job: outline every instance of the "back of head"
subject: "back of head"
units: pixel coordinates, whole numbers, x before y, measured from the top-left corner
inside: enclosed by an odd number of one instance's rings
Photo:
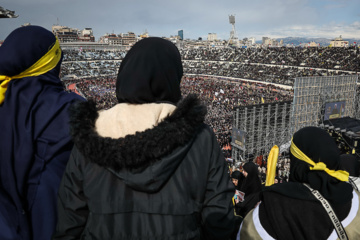
[[[17,75],[21,73],[30,67],[46,54],[55,43],[56,42],[56,38],[53,33],[46,29],[42,27],[38,26],[24,26],[16,29],[9,34],[0,48],[0,75],[13,76]],[[59,72],[59,62],[57,66]],[[58,54],[61,54],[60,48]]]
[[[358,160],[355,155],[349,154],[342,154],[340,157],[341,167],[348,172],[349,172],[349,175],[355,177],[359,177],[360,175],[359,170],[360,172],[360,164]]]
[[[258,173],[258,168],[254,162],[250,161],[251,162],[248,162],[243,165],[243,169],[250,175],[252,176],[255,175],[257,176],[259,172]]]
[[[294,182],[307,183],[314,189],[318,190],[324,197],[330,201],[337,203],[343,203],[350,200],[352,196],[351,192],[352,192],[351,186],[345,182],[348,178],[348,173],[340,170],[340,152],[335,142],[332,138],[326,131],[316,127],[305,127],[294,133],[290,149],[290,173],[289,180]]]
[[[59,77],[62,54],[59,42],[53,33],[40,26],[28,26],[15,29],[5,40],[0,49],[0,105],[5,101],[5,95],[11,95],[8,90],[8,86],[15,85],[14,81],[17,81],[17,86],[18,90],[27,89],[35,91],[33,84],[38,84],[39,76],[47,76],[45,77],[41,77],[41,81],[53,85],[62,86]],[[12,95],[12,99],[16,97],[18,93],[14,90]],[[22,81],[26,78],[32,78],[32,81]],[[19,84],[17,80],[21,83]]]
[[[132,103],[136,104],[149,103],[160,103],[162,102],[175,104],[181,99],[180,84],[183,72],[181,56],[176,46],[171,42],[162,38],[152,37],[143,39],[136,43],[129,51],[122,62],[118,73],[116,85],[116,96],[119,103]]]
[[[237,171],[232,172],[231,177],[232,178],[239,180],[242,180],[243,176],[243,175],[240,171],[236,170]]]
[[[241,190],[242,191],[249,195],[249,194],[259,192],[261,189],[261,183],[259,175],[258,168],[254,162],[250,161],[251,162],[248,162],[243,165],[243,170],[247,172],[247,175],[244,180]]]

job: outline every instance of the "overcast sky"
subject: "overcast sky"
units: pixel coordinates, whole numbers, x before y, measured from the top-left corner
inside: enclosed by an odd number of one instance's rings
[[[29,23],[33,25],[39,25],[51,30],[52,25],[57,24],[81,30],[87,27],[92,28],[97,42],[98,38],[107,33],[125,33],[129,31],[139,35],[146,31],[152,36],[167,37],[177,34],[178,30],[183,29],[185,38],[196,39],[200,37],[207,39],[207,33],[216,33],[219,39],[229,39],[232,27],[229,21],[229,15],[235,15],[235,27],[237,35],[240,39],[247,37],[255,37],[258,41],[263,36],[274,38],[285,37],[317,37],[334,38],[342,35],[343,38],[355,38],[360,39],[360,0],[0,0],[0,7],[14,11],[18,18],[6,19],[0,19],[0,40],[4,40],[11,31],[25,23]]]

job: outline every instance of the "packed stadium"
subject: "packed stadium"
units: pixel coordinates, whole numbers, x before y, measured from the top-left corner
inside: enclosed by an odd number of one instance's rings
[[[333,38],[329,45],[312,42],[295,45],[264,37],[261,42],[251,38],[238,39],[235,26],[235,15],[229,15],[229,22],[232,27],[229,38],[220,41],[214,33],[208,33],[208,39],[186,40],[182,29],[176,36],[165,37],[151,36],[146,32],[140,35],[130,32],[119,34],[104,34],[96,43],[92,28],[80,30],[54,24],[51,30],[28,23],[13,30],[0,44],[0,127],[3,137],[0,143],[0,239],[217,239],[221,240],[284,239],[360,239],[360,231],[357,224],[360,220],[360,45],[341,38]],[[13,11],[0,6],[0,18],[8,19],[22,17]]]
[[[320,48],[284,48],[266,48],[260,49],[254,48],[242,49],[224,48],[211,50],[207,49],[180,49],[184,71],[184,78],[181,84],[183,95],[193,92],[199,94],[202,100],[206,103],[209,113],[206,121],[214,130],[221,146],[224,150],[227,157],[231,159],[230,148],[233,119],[233,109],[240,106],[289,101],[293,101],[293,86],[296,78],[305,77],[337,76],[358,75],[360,63],[359,48],[330,48],[326,47]],[[62,74],[66,86],[81,93],[85,98],[96,98],[100,109],[107,109],[116,104],[115,86],[117,71],[126,52],[92,51],[83,50],[79,51],[73,51],[65,50]],[[355,109],[355,116],[357,116],[358,109]],[[359,87],[355,95],[359,95]]]

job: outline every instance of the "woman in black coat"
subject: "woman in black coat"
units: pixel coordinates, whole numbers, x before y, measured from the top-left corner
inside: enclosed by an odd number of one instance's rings
[[[245,178],[244,179],[240,188],[241,192],[245,193],[243,202],[239,202],[239,209],[238,214],[243,217],[245,217],[248,212],[253,209],[260,200],[259,195],[261,191],[262,186],[261,183],[259,176],[258,168],[254,162],[248,162],[244,164],[243,169],[243,174]]]
[[[281,240],[300,239],[316,240],[321,239],[344,239],[345,231],[349,239],[360,239],[360,230],[358,226],[360,219],[359,209],[360,209],[359,193],[352,189],[352,186],[348,183],[349,173],[341,169],[340,160],[340,152],[333,138],[325,130],[315,127],[304,127],[296,132],[293,137],[290,148],[290,169],[289,182],[274,185],[264,188],[261,195],[261,203],[245,217],[239,233],[239,239],[277,239]],[[341,226],[345,229],[339,231],[340,238],[335,229],[334,222],[338,230]]]
[[[98,112],[91,101],[77,106],[72,110],[71,126],[75,145],[59,190],[59,219],[54,239],[228,239],[234,229],[234,216],[232,200],[234,187],[230,180],[227,164],[213,132],[204,122],[206,109],[193,94],[181,100],[180,83],[183,73],[180,53],[174,44],[161,38],[146,38],[136,43],[127,54],[121,64],[116,85],[116,94],[119,104],[110,109]]]
[[[231,237],[231,239],[236,239],[237,233],[243,219],[243,218],[241,215],[240,217],[241,203],[242,200],[240,199],[239,192],[242,184],[245,178],[242,172],[238,170],[235,171],[231,173],[231,179],[235,187],[235,194],[233,198],[234,208],[234,213],[236,217],[235,224],[235,229]]]

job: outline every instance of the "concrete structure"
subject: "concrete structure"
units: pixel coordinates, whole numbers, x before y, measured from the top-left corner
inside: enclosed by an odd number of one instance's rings
[[[310,42],[308,45],[308,47],[318,47],[321,45],[318,43],[314,42]]]
[[[133,32],[129,32],[127,33],[121,33],[117,35],[113,33],[111,34],[105,34],[105,35],[100,37],[99,42],[99,43],[104,44],[112,45],[131,46],[137,42],[137,38],[136,36]],[[140,38],[142,38],[145,36],[143,35],[142,34]],[[148,37],[147,33],[146,34]]]
[[[341,36],[330,41],[330,46],[333,47],[347,47],[349,46],[349,42],[342,39],[342,36],[340,35]]]
[[[283,41],[282,39],[279,43],[276,39],[272,39],[268,37],[262,37],[262,43],[263,47],[279,47],[283,45]]]
[[[255,37],[252,37],[248,38],[248,40],[251,45],[255,45],[256,41],[256,38]]]
[[[86,28],[80,31],[78,29],[65,26],[61,26],[57,24],[52,26],[52,30],[53,34],[57,36],[60,42],[79,42],[77,41],[84,42],[95,42],[95,37],[93,36],[93,32],[92,28]]]
[[[95,42],[95,37],[93,36],[93,32],[92,28],[86,28],[82,30],[81,30],[79,35],[78,37],[78,41],[85,42]]]
[[[123,51],[128,50],[128,47],[127,46],[119,45],[111,45],[107,43],[89,42],[62,42],[64,43],[60,43],[61,49],[64,50],[74,50],[79,51],[88,50],[92,50],[113,51]]]
[[[57,25],[53,25],[52,27],[52,31],[55,36],[57,36],[60,42],[77,42],[78,40],[78,30],[64,26]]]
[[[113,33],[111,34],[105,34],[105,35],[100,37],[99,43],[111,45],[123,45],[122,37]]]
[[[129,33],[124,33],[120,34],[120,35],[122,39],[122,45],[130,46],[134,45],[137,41],[136,35],[132,32],[127,32]]]
[[[216,41],[217,39],[217,34],[215,33],[208,33],[208,35],[207,40],[210,41]]]
[[[270,42],[271,39],[267,37],[262,37],[262,44],[267,46],[268,44],[269,46]]]

